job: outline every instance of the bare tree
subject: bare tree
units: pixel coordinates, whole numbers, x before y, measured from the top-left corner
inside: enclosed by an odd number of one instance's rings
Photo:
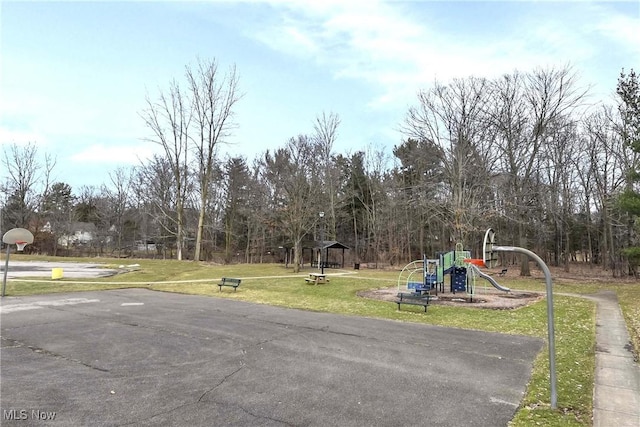
[[[627,184],[626,175],[629,165],[634,163],[637,156],[623,141],[612,120],[615,114],[609,106],[603,106],[583,119],[583,144],[588,170],[592,172],[588,177],[593,187],[594,197],[600,221],[600,247],[598,252],[602,254],[601,261],[604,269],[611,269],[614,277],[622,274],[622,267],[618,256],[622,238],[619,231],[625,227],[617,207],[617,195],[622,192]]]
[[[379,255],[383,246],[384,225],[383,220],[384,216],[383,213],[387,207],[387,198],[385,192],[385,188],[387,184],[385,180],[388,161],[388,154],[381,149],[371,146],[366,150],[364,161],[364,168],[366,176],[364,192],[370,196],[363,201],[366,214],[366,249],[372,253],[366,254],[369,259],[373,258],[376,263],[380,261]],[[391,249],[388,251],[386,262],[394,262],[397,258]]]
[[[454,80],[450,85],[435,84],[430,90],[418,92],[419,105],[409,109],[403,130],[408,136],[438,146],[442,157],[443,177],[449,193],[443,201],[448,209],[449,222],[454,241],[464,243],[469,232],[476,231],[473,226],[482,211],[483,194],[488,187],[488,171],[492,162],[490,145],[492,140],[487,133],[492,129],[486,125],[484,116],[491,88],[485,79],[470,78]]]
[[[506,214],[517,227],[517,245],[524,247],[528,246],[528,225],[532,219],[538,218],[531,209],[539,205],[539,188],[541,165],[541,154],[550,133],[550,125],[570,116],[575,109],[580,106],[587,92],[577,86],[577,78],[570,68],[558,69],[539,69],[525,75],[516,72],[496,80],[492,91],[494,98],[488,117],[488,124],[494,129],[496,137],[497,159],[498,172],[505,175],[503,182],[507,185],[502,192]],[[530,276],[528,257],[522,256],[521,261],[521,275]]]
[[[570,271],[570,262],[572,258],[572,233],[577,204],[576,200],[578,179],[575,166],[579,152],[577,129],[576,124],[563,121],[558,121],[550,127],[547,140],[542,155],[542,170],[543,182],[540,191],[540,198],[543,202],[542,207],[546,212],[546,217],[549,221],[547,233],[551,235],[549,239],[541,229],[537,236],[541,242],[545,239],[554,242],[553,265],[564,265],[565,271]]]
[[[32,142],[23,147],[16,144],[11,144],[8,149],[4,149],[3,163],[7,174],[7,186],[6,190],[8,194],[7,198],[8,202],[4,209],[3,220],[5,228],[18,227],[28,227],[30,218],[38,207],[39,201],[38,194],[36,186],[40,178],[41,165],[39,163],[37,158],[38,152],[37,146]]]
[[[231,67],[227,73],[223,75],[219,72],[216,59],[204,62],[199,60],[194,70],[191,66],[186,68],[186,76],[191,97],[194,131],[190,136],[196,154],[197,168],[197,176],[200,199],[195,251],[194,259],[200,261],[203,232],[205,223],[206,209],[210,200],[210,190],[216,165],[216,160],[218,147],[230,134],[235,125],[233,121],[234,107],[240,98],[238,86],[239,78],[235,66]]]
[[[152,135],[148,140],[162,146],[173,177],[175,189],[175,221],[176,227],[175,232],[177,257],[178,261],[183,259],[183,246],[185,241],[186,229],[185,204],[190,183],[188,148],[189,144],[189,131],[193,114],[190,104],[183,94],[177,82],[173,81],[170,85],[167,95],[161,91],[158,100],[153,101],[147,96],[147,108],[140,114],[146,125],[151,131]]]
[[[335,168],[332,159],[333,147],[337,139],[340,122],[339,116],[335,113],[331,113],[327,114],[323,112],[321,115],[317,116],[314,125],[315,137],[318,144],[321,160],[322,192],[328,203],[327,209],[325,209],[328,219],[327,223],[328,225],[327,234],[332,239],[336,239],[336,232],[337,226],[336,222],[337,184],[339,177],[339,170]]]
[[[576,173],[578,189],[577,196],[580,214],[581,218],[584,219],[585,234],[582,237],[583,246],[582,251],[585,255],[585,261],[589,263],[590,269],[597,261],[594,248],[594,234],[596,230],[592,213],[592,207],[595,203],[595,186],[593,182],[592,176],[597,173],[594,169],[595,165],[590,162],[590,148],[588,144],[590,140],[585,134],[582,125],[578,136],[581,149],[577,150],[576,156],[572,159],[573,163],[572,165]]]
[[[268,176],[263,159],[255,158],[251,168],[246,194],[248,199],[245,207],[247,219],[246,226],[246,237],[245,262],[262,262],[262,256],[267,250],[270,241],[272,250],[278,249],[286,252],[283,260],[287,266],[289,262],[289,253],[285,246],[287,242],[283,234],[279,233],[277,219],[274,214],[275,206],[273,197],[276,193],[275,188],[275,183],[263,178]]]
[[[135,236],[129,220],[129,225],[127,228],[127,214],[132,205],[132,197],[133,173],[132,169],[119,168],[109,174],[111,182],[111,186],[103,186],[101,190],[108,202],[108,220],[110,229],[113,229],[115,236],[114,242],[117,256],[121,256],[121,252],[123,248],[123,241],[132,244],[135,240]]]
[[[162,253],[163,258],[171,257],[167,251],[177,235],[177,221],[175,208],[177,196],[172,167],[168,160],[164,157],[156,155],[148,162],[137,169],[135,180],[134,191],[144,210],[143,217],[146,221],[144,236],[145,240],[152,239]]]
[[[307,233],[314,227],[318,220],[319,207],[317,202],[319,183],[317,172],[319,165],[316,153],[317,147],[309,137],[301,135],[296,138],[291,138],[286,147],[276,150],[273,154],[269,151],[266,152],[263,161],[263,179],[269,182],[275,207],[275,217],[282,229],[291,240],[294,248],[294,272],[298,272],[301,264],[302,242]]]

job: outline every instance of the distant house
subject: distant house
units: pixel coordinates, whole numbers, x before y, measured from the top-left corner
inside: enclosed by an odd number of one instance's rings
[[[67,247],[77,245],[89,244],[94,239],[96,232],[96,227],[94,223],[80,222],[74,222],[69,227],[69,232],[65,234],[60,235],[57,240],[58,245]]]

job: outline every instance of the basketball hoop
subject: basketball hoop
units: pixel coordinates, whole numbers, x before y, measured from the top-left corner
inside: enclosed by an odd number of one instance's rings
[[[13,228],[5,233],[2,237],[2,242],[7,244],[7,248],[2,286],[0,296],[4,298],[6,289],[7,276],[9,265],[10,248],[12,244],[16,244],[18,251],[23,251],[26,245],[34,242],[34,235],[29,230],[22,228]]]

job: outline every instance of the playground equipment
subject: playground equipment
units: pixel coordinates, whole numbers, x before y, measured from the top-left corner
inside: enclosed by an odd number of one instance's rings
[[[402,271],[398,281],[398,292],[402,283],[416,293],[428,292],[434,289],[444,291],[444,275],[451,274],[451,293],[466,291],[472,298],[474,294],[475,282],[475,276],[485,279],[496,288],[508,293],[510,289],[498,284],[493,277],[481,271],[477,266],[496,267],[498,263],[497,252],[512,252],[526,255],[536,261],[545,275],[548,329],[549,368],[551,409],[557,409],[557,399],[555,351],[554,318],[552,280],[550,270],[541,258],[532,251],[520,247],[495,245],[495,234],[492,228],[485,231],[483,243],[483,259],[472,259],[469,251],[462,250],[462,245],[456,244],[456,250],[440,255],[438,260],[429,260],[415,261],[407,265]],[[432,282],[432,272],[426,268],[428,261],[434,261],[436,268],[436,281]],[[421,267],[423,272],[423,280],[421,285],[414,281],[410,281]]]
[[[445,286],[445,276],[450,275],[450,284],[449,288],[451,293],[466,293],[472,299],[475,294],[476,276],[484,279],[497,289],[504,292],[510,292],[509,288],[500,285],[494,278],[480,270],[477,266],[484,266],[484,259],[471,259],[471,252],[463,249],[463,244],[457,244],[454,251],[439,254],[437,259],[427,259],[425,255],[422,260],[415,260],[405,266],[398,277],[398,293],[404,289],[417,293],[434,291],[437,296],[438,291],[444,292]]]
[[[415,260],[405,266],[402,270],[398,278],[397,286],[400,292],[401,287],[405,287],[408,289],[414,290],[418,287],[422,287],[423,282],[419,275],[420,275],[424,272],[423,260]]]
[[[407,289],[416,292],[426,291],[432,289],[436,283],[438,260],[428,259],[426,257],[421,260],[415,260],[405,266],[402,270],[398,278],[397,286],[399,291],[403,289]]]
[[[477,266],[472,263],[470,263],[468,268],[476,275],[484,279],[489,282],[492,286],[501,291],[508,292],[510,292],[510,288],[505,287],[499,284],[498,283],[493,277],[481,271]]]

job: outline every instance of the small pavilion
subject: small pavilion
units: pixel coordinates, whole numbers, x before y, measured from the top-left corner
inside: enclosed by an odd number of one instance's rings
[[[308,248],[303,248],[303,260],[305,257],[305,249],[309,249],[311,252],[311,267],[336,268],[344,268],[345,250],[350,249],[349,247],[337,241],[316,241]]]
[[[337,241],[306,241],[302,247],[302,264],[310,263],[311,267],[319,267],[323,265],[326,268],[344,268],[345,258],[345,251],[351,248]],[[286,266],[293,261],[293,249],[291,245],[285,245],[281,247],[284,251],[284,261]]]

